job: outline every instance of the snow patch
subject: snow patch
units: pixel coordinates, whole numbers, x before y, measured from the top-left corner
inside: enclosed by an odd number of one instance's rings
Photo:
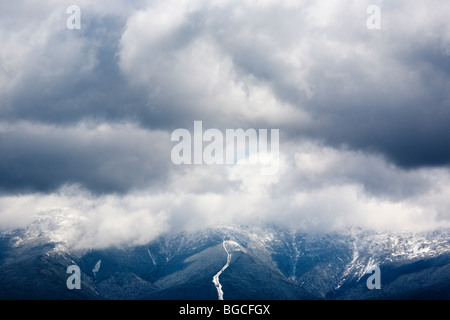
[[[147,249],[147,252],[152,261],[155,266],[156,266],[156,262],[154,258],[149,249]]]
[[[226,263],[219,272],[215,275],[214,276],[212,281],[214,284],[217,290],[218,294],[218,300],[223,300],[223,294],[222,286],[220,283],[219,278],[222,273],[227,269],[231,261],[232,256],[231,252],[241,251],[245,253],[246,251],[241,245],[234,241],[230,240],[227,240],[222,243],[224,249],[227,254],[227,261]]]
[[[101,264],[101,260],[99,260],[96,264],[93,270],[92,271],[95,277],[96,273],[100,270]]]

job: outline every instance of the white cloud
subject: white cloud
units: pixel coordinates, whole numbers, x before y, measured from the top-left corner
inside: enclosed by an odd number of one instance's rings
[[[38,106],[46,106],[45,94],[61,87],[72,88],[76,78],[94,78],[104,44],[113,52],[118,44],[117,61],[108,55],[99,77],[112,74],[105,71],[119,67],[125,78],[139,93],[147,97],[147,105],[129,108],[108,104],[102,91],[98,97],[90,91],[74,100],[67,111],[70,124],[37,124],[29,112],[16,113],[30,121],[0,122],[1,144],[7,152],[0,162],[3,177],[11,179],[1,185],[7,194],[0,196],[0,223],[2,230],[26,226],[43,214],[58,218],[56,225],[42,224],[54,238],[82,248],[145,243],[170,230],[190,230],[233,221],[244,223],[274,222],[305,231],[330,230],[352,226],[380,229],[430,229],[449,226],[450,176],[446,167],[404,170],[381,156],[358,150],[379,150],[379,145],[401,150],[404,140],[427,146],[447,134],[449,71],[443,64],[450,52],[449,4],[436,0],[425,3],[406,1],[389,2],[377,1],[382,11],[382,29],[374,32],[366,28],[366,7],[374,1],[301,1],[285,0],[187,1],[79,2],[82,12],[82,30],[78,33],[66,29],[65,2],[42,1],[37,7],[26,1],[0,5],[0,93],[7,101],[1,108],[22,108],[9,97],[13,95],[28,98],[27,108],[35,108],[35,97],[45,96]],[[174,166],[170,164],[170,127],[202,119],[208,127],[281,129],[280,171],[275,176],[262,176],[258,166]],[[103,113],[83,109],[79,103],[91,96]],[[159,125],[160,131],[142,128],[128,119]],[[163,120],[159,123],[142,120],[142,114]],[[113,33],[103,32],[109,23],[118,28]],[[402,150],[404,158],[423,153]],[[106,81],[124,80],[99,78],[92,83],[99,85]],[[121,20],[102,24],[105,17],[115,17]],[[44,117],[39,120],[58,122],[64,111],[51,120]],[[12,195],[15,186],[27,194]],[[434,134],[410,137],[431,129]],[[118,124],[123,114],[129,115],[125,124]],[[81,118],[71,119],[70,112],[81,113]],[[78,87],[74,86],[68,94],[76,97]],[[303,136],[336,143],[319,143]],[[100,117],[99,123],[86,121]],[[350,145],[349,149],[337,147],[342,144]]]
[[[126,29],[121,37],[120,65],[130,82],[148,91],[150,102],[156,108],[163,108],[169,113],[189,111],[191,117],[200,117],[217,123],[217,119],[240,119],[248,121],[262,121],[274,125],[289,123],[303,124],[309,120],[307,114],[278,99],[271,91],[268,85],[249,74],[241,74],[233,61],[235,57],[224,49],[221,40],[215,32],[215,17],[207,16],[207,9],[214,10],[215,6],[202,2],[187,2],[165,1],[151,6],[146,10],[137,12],[129,18]],[[229,26],[223,25],[225,32],[232,32]]]
[[[47,221],[45,227],[55,240],[65,241],[67,245],[79,248],[99,248],[114,246],[144,244],[167,232],[180,231],[192,231],[219,224],[238,223],[250,224],[275,223],[306,232],[327,232],[355,226],[376,230],[419,231],[450,227],[450,216],[446,210],[450,193],[450,176],[443,169],[403,172],[397,168],[388,165],[378,157],[324,147],[310,142],[292,149],[284,146],[280,161],[280,170],[277,176],[261,176],[258,166],[244,165],[229,165],[172,167],[170,178],[163,188],[129,192],[123,195],[92,195],[82,189],[67,186],[52,194],[40,194],[0,197],[2,228],[30,225],[32,219],[40,216],[57,217],[57,223],[50,228]],[[372,192],[364,186],[370,182],[366,177],[358,174],[360,167],[370,163],[379,176],[391,176],[398,186],[413,180],[424,185],[423,190],[390,197],[380,191]],[[21,218],[12,218],[13,214]],[[428,180],[434,181],[431,186]]]
[[[5,16],[4,24],[0,24],[0,40],[2,47],[0,54],[0,92],[4,95],[11,93],[16,95],[23,94],[23,91],[37,88],[42,91],[55,89],[60,82],[70,82],[74,79],[92,71],[97,63],[95,48],[85,39],[66,28],[66,21],[67,17],[64,6],[58,1],[43,1],[38,6],[34,4],[27,7],[21,1],[17,6],[12,5],[10,9],[13,12],[4,11],[2,15],[17,14],[16,18],[12,20],[11,17]]]

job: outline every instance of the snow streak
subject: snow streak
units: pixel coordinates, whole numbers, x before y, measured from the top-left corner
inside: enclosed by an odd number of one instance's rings
[[[218,300],[223,300],[223,293],[222,286],[219,281],[219,277],[225,270],[229,265],[231,260],[231,254],[226,247],[227,241],[224,241],[223,243],[223,247],[227,254],[227,261],[225,265],[222,268],[213,278],[213,283],[214,283],[218,293]]]

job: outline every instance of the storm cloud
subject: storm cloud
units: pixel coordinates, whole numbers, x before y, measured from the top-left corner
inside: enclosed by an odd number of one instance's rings
[[[77,1],[81,11],[81,30],[69,30],[66,25],[68,1],[45,0],[36,5],[29,0],[0,3],[0,228],[9,229],[28,225],[37,216],[44,213],[72,221],[77,226],[73,232],[62,232],[79,246],[141,244],[169,230],[191,230],[221,223],[278,223],[306,231],[322,231],[348,227],[426,229],[449,226],[450,102],[450,4],[439,1],[368,1],[348,0],[332,1],[254,0],[208,1],[204,0],[134,1]],[[280,170],[276,176],[262,177],[258,168],[243,165],[177,166],[171,163],[171,132],[178,128],[192,129],[195,120],[202,120],[205,128],[230,129],[280,129]],[[366,27],[368,5],[378,5],[381,11],[381,30],[372,30]]]

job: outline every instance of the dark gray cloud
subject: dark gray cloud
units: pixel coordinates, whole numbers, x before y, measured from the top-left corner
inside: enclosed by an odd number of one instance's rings
[[[81,11],[83,24],[81,30],[70,31],[65,26],[65,7],[60,5],[51,7],[39,16],[44,20],[19,23],[4,30],[6,39],[10,34],[11,43],[4,53],[4,69],[11,68],[13,73],[9,81],[14,83],[2,93],[3,101],[0,113],[1,119],[13,121],[24,120],[52,124],[72,125],[86,119],[90,120],[94,119],[108,121],[136,121],[145,108],[145,100],[128,86],[117,65],[117,51],[121,32],[126,22],[126,17],[115,14],[96,12],[89,7]],[[14,56],[20,55],[16,62]],[[30,30],[34,25],[37,30]]]
[[[450,26],[447,15],[450,5],[439,0],[424,3],[407,1],[296,1],[286,0],[210,2],[205,0],[155,1],[79,1],[82,15],[82,30],[68,30],[65,25],[69,1],[45,0],[37,7],[27,0],[0,3],[0,192],[0,220],[2,225],[15,226],[15,221],[29,221],[30,215],[53,208],[89,220],[73,237],[86,240],[82,246],[145,242],[150,239],[145,230],[150,227],[155,234],[171,228],[186,229],[234,220],[282,222],[299,229],[327,230],[352,225],[371,227],[434,227],[448,224],[450,143]],[[202,120],[205,128],[231,128],[280,129],[280,173],[271,177],[261,177],[255,168],[243,166],[173,166],[170,160],[170,133],[178,127],[193,130],[193,120]],[[381,6],[381,31],[366,28],[367,7],[373,4]],[[119,237],[107,234],[106,230],[115,230]],[[21,218],[12,218],[19,210]]]
[[[400,6],[382,5],[383,29],[376,31],[365,28],[367,3],[350,1],[328,6],[320,1],[314,4],[269,4],[257,6],[245,2],[214,6],[202,2],[175,8],[175,4],[149,6],[148,10],[131,17],[121,41],[121,67],[131,80],[153,93],[151,100],[157,109],[164,107],[168,115],[181,114],[180,118],[166,119],[183,125],[182,119],[193,120],[200,117],[217,123],[218,116],[225,127],[234,123],[269,126],[271,117],[242,117],[237,109],[245,109],[249,100],[238,97],[239,88],[251,95],[251,88],[264,87],[275,99],[291,107],[278,112],[288,119],[296,109],[306,112],[314,121],[295,124],[282,121],[276,123],[296,139],[303,136],[321,140],[332,146],[347,146],[354,149],[380,153],[404,168],[415,167],[448,165],[450,157],[447,147],[450,135],[449,123],[449,39],[444,30],[448,27],[435,5],[405,4]],[[230,100],[228,104],[216,98],[226,91]],[[172,16],[167,19],[156,20],[164,12],[171,12]],[[213,66],[219,65],[224,74],[215,74]]]
[[[448,56],[438,42],[431,43],[418,41],[411,52],[411,46],[407,46],[400,53],[394,52],[380,56],[380,63],[385,72],[379,74],[380,82],[367,81],[367,77],[358,74],[360,69],[366,72],[378,72],[380,65],[359,63],[355,58],[352,65],[348,65],[348,78],[328,81],[327,86],[317,96],[317,100],[310,102],[310,110],[318,120],[315,126],[306,131],[313,136],[319,138],[334,146],[345,145],[366,151],[379,152],[395,163],[406,168],[426,166],[449,165],[450,154],[446,146],[449,142],[450,131],[447,125],[450,119],[449,98],[450,89]],[[346,85],[354,88],[350,93],[340,92]],[[333,72],[337,68],[324,65],[326,71]],[[320,82],[327,78],[326,72],[320,76]],[[396,67],[402,69],[397,72]]]
[[[346,1],[340,5],[321,2],[306,4],[286,2],[255,5],[249,2],[213,4],[202,1],[165,3],[136,1],[126,5],[117,0],[107,7],[82,3],[83,28],[77,32],[65,29],[65,6],[45,2],[28,20],[24,15],[29,11],[22,2],[3,6],[2,36],[6,44],[2,57],[5,80],[9,71],[13,78],[5,81],[2,90],[3,101],[0,114],[3,121],[25,121],[73,126],[81,121],[118,122],[123,121],[134,122],[144,127],[168,130],[190,126],[192,121],[200,119],[215,127],[265,127],[276,126],[282,129],[285,138],[294,139],[310,138],[338,148],[343,146],[366,152],[378,153],[404,168],[449,165],[450,119],[449,42],[446,21],[436,4],[425,6],[418,4],[381,4],[383,29],[375,31],[365,28],[367,3]],[[25,12],[13,19],[11,15],[21,11]]]
[[[15,125],[0,125],[0,148],[2,155],[0,162],[0,174],[2,178],[0,184],[0,190],[4,193],[42,192],[49,193],[57,190],[65,185],[79,185],[95,193],[125,193],[132,190],[145,188],[164,183],[170,161],[170,147],[165,143],[169,138],[168,133],[157,131],[147,131],[129,124],[93,125],[81,125],[68,128],[44,125],[36,125],[23,122]]]

